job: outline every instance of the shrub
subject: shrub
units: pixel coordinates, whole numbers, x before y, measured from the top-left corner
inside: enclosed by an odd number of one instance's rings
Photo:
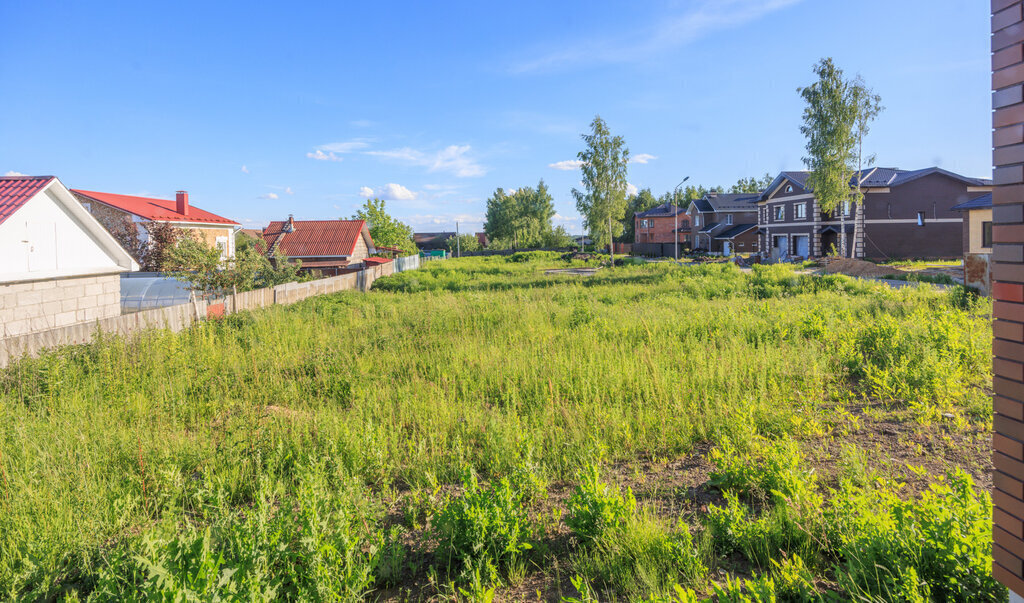
[[[977,492],[970,476],[958,470],[945,481],[932,484],[919,500],[908,499],[896,489],[878,483],[875,487],[860,489],[847,485],[837,494],[830,521],[834,545],[840,561],[836,571],[838,582],[851,593],[894,600],[910,595],[941,601],[990,601],[1005,600],[1005,589],[991,576],[991,500],[987,492]]]
[[[593,540],[608,530],[623,526],[636,513],[636,502],[631,489],[627,488],[624,495],[617,489],[613,489],[607,484],[600,481],[598,469],[592,465],[579,475],[579,484],[571,495],[567,504],[568,509],[567,524],[582,540]]]
[[[788,438],[770,441],[757,435],[746,451],[740,451],[729,439],[711,451],[711,460],[715,467],[710,473],[711,483],[725,491],[737,494],[748,499],[772,500],[776,502],[794,499],[809,499],[815,497],[816,479],[813,472],[800,468],[803,456],[798,443]]]
[[[473,469],[465,469],[463,477],[464,494],[450,500],[433,520],[433,531],[438,543],[435,555],[464,570],[464,578],[475,571],[480,572],[482,584],[490,584],[497,580],[499,571],[507,572],[530,549],[533,532],[523,494],[516,490],[506,478],[492,482],[488,489],[481,489]]]

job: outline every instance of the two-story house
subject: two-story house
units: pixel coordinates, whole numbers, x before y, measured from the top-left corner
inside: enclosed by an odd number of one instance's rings
[[[871,168],[864,170],[861,184],[864,200],[852,209],[848,203],[833,213],[823,212],[807,182],[809,171],[782,171],[757,200],[758,239],[762,255],[773,257],[819,257],[835,251],[848,257],[852,248],[856,257],[876,259],[901,258],[954,258],[960,256],[963,244],[962,217],[954,206],[991,192],[991,181],[963,176],[935,167],[916,170],[902,170],[894,168]],[[841,249],[841,231],[845,228],[846,250]],[[851,187],[856,186],[856,175],[851,181]]]
[[[757,229],[758,225],[756,206],[758,193],[723,193],[711,192],[693,201],[687,211],[691,226],[688,238],[694,250],[704,250],[713,254],[730,255],[734,253],[749,253],[758,251]]]
[[[681,249],[690,248],[690,220],[684,208],[669,202],[667,202],[648,210],[634,214],[634,243],[661,243],[674,244],[678,240]]]

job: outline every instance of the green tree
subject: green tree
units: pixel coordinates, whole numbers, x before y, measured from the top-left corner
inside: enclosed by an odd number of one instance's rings
[[[766,173],[763,177],[759,178],[754,177],[744,178],[740,178],[730,189],[729,193],[757,193],[762,191],[768,187],[775,178],[770,174]]]
[[[368,199],[362,207],[358,209],[352,219],[365,221],[375,245],[396,247],[402,250],[402,255],[410,255],[419,253],[413,239],[413,231],[411,227],[395,219],[387,213],[384,200],[378,198]]]
[[[508,241],[512,248],[541,246],[541,241],[552,229],[551,221],[555,214],[553,199],[542,178],[535,189],[530,187],[523,187],[508,194],[501,188],[496,189],[487,202],[484,230],[492,241]]]
[[[254,244],[237,250],[233,258],[221,259],[221,249],[208,246],[190,231],[183,231],[183,235],[166,253],[165,270],[180,280],[187,283],[192,290],[218,295],[240,292],[296,281],[309,280],[313,275],[300,272],[301,260],[291,264],[283,254],[276,255],[272,263]]]
[[[471,234],[462,234],[457,236],[452,236],[445,240],[445,244],[449,251],[453,254],[459,251],[464,252],[472,252],[481,250],[481,246],[478,238]]]
[[[819,80],[809,86],[797,90],[806,103],[801,131],[807,139],[805,163],[810,171],[807,184],[813,191],[822,211],[834,214],[838,210],[840,217],[840,243],[844,256],[847,252],[845,221],[847,204],[857,199],[850,187],[861,155],[857,150],[858,142],[867,130],[867,125],[880,110],[879,97],[865,88],[859,78],[851,81],[845,79],[842,72],[829,57],[821,60],[813,69]]]
[[[622,232],[622,220],[626,211],[627,174],[629,153],[622,136],[612,136],[604,120],[596,115],[591,124],[591,133],[581,135],[587,147],[576,155],[581,162],[583,190],[572,189],[578,210],[584,219],[584,224],[595,243],[602,239],[607,240],[612,261],[614,266],[613,237]]]

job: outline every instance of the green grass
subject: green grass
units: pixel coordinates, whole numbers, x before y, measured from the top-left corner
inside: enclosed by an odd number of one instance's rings
[[[893,415],[925,426],[952,412],[964,434],[991,425],[988,301],[964,300],[933,288],[895,289],[846,277],[797,275],[787,266],[758,266],[748,275],[728,263],[685,267],[668,262],[600,269],[595,276],[548,276],[543,270],[571,265],[553,254],[447,260],[377,281],[371,293],[346,292],[206,323],[178,335],[158,330],[130,340],[111,337],[19,362],[0,373],[0,597],[23,600],[46,598],[142,599],[146,598],[349,599],[404,593],[484,598],[533,574],[553,592],[570,592],[572,575],[621,597],[671,596],[673,584],[712,593],[704,568],[734,569],[713,540],[707,513],[656,508],[643,501],[589,539],[572,536],[565,501],[548,497],[549,483],[571,483],[592,467],[689,458],[708,442],[732,455],[752,454],[767,475],[744,474],[741,464],[722,462],[719,489],[735,489],[745,544],[729,550],[754,552],[747,568],[777,582],[774,567],[789,557],[766,543],[801,540],[800,557],[824,579],[873,592],[839,547],[823,547],[797,532],[804,517],[770,492],[794,481],[826,502],[839,496],[770,453],[776,440],[810,446],[852,421],[847,408],[872,401]],[[955,573],[964,584],[988,584],[975,556]],[[956,511],[971,526],[989,521],[983,502]],[[867,543],[882,524],[864,519]],[[864,517],[882,512],[862,496]],[[931,574],[954,570],[922,562]]]

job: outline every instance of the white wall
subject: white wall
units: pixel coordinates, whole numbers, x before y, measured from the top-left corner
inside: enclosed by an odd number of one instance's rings
[[[0,225],[0,282],[68,276],[119,272],[124,270],[75,219],[71,217],[50,191],[46,190],[36,195]]]

